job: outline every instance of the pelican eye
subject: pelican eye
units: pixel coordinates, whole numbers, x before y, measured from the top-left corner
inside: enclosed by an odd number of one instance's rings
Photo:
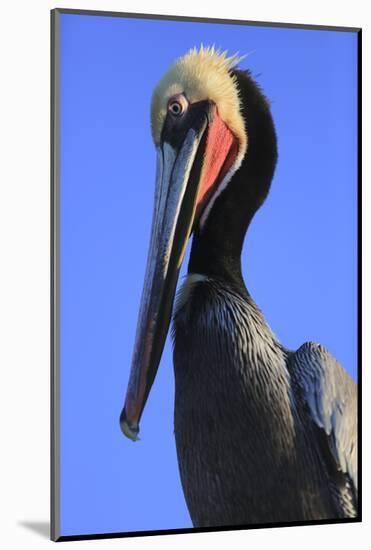
[[[183,114],[184,111],[186,110],[187,104],[186,100],[181,96],[177,96],[179,97],[173,99],[169,101],[168,106],[168,110],[173,116],[177,117]]]

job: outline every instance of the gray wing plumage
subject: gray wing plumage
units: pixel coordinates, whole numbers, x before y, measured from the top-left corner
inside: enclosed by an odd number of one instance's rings
[[[336,463],[338,469],[349,477],[357,495],[357,393],[356,384],[331,354],[319,344],[305,343],[293,356],[293,375],[296,383],[300,388],[300,392],[306,403],[310,415],[317,426],[325,431],[330,451]]]

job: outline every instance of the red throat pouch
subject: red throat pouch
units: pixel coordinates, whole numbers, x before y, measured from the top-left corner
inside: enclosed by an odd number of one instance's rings
[[[196,220],[206,204],[232,166],[236,159],[238,154],[239,144],[237,139],[228,127],[220,117],[215,107],[214,115],[208,133],[205,154],[200,186],[197,199]]]

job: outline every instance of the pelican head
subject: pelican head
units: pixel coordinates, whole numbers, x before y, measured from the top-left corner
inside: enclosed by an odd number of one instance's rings
[[[152,134],[157,153],[156,192],[150,244],[130,376],[125,403],[120,419],[122,431],[133,440],[137,439],[139,423],[149,392],[157,371],[169,326],[178,276],[188,239],[194,230],[202,232],[216,197],[239,169],[248,149],[249,138],[241,104],[241,98],[236,75],[233,70],[241,58],[207,47],[190,51],[174,63],[158,83],[153,93],[151,108],[151,122]]]

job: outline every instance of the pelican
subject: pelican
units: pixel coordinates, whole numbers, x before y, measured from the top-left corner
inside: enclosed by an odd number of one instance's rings
[[[155,201],[149,250],[130,375],[125,402],[120,417],[121,430],[132,440],[137,440],[142,413],[158,368],[171,317],[174,348],[175,402],[174,428],[181,483],[194,527],[207,527],[324,520],[357,517],[357,385],[330,353],[318,343],[305,343],[296,351],[289,350],[278,341],[245,286],[241,270],[241,253],[245,234],[254,215],[267,197],[277,161],[277,140],[269,103],[249,72],[238,68],[240,58],[209,46],[192,49],[172,64],[154,90],[151,107],[151,128],[157,155]],[[175,298],[177,281],[187,242],[192,233],[193,238],[186,280]]]

